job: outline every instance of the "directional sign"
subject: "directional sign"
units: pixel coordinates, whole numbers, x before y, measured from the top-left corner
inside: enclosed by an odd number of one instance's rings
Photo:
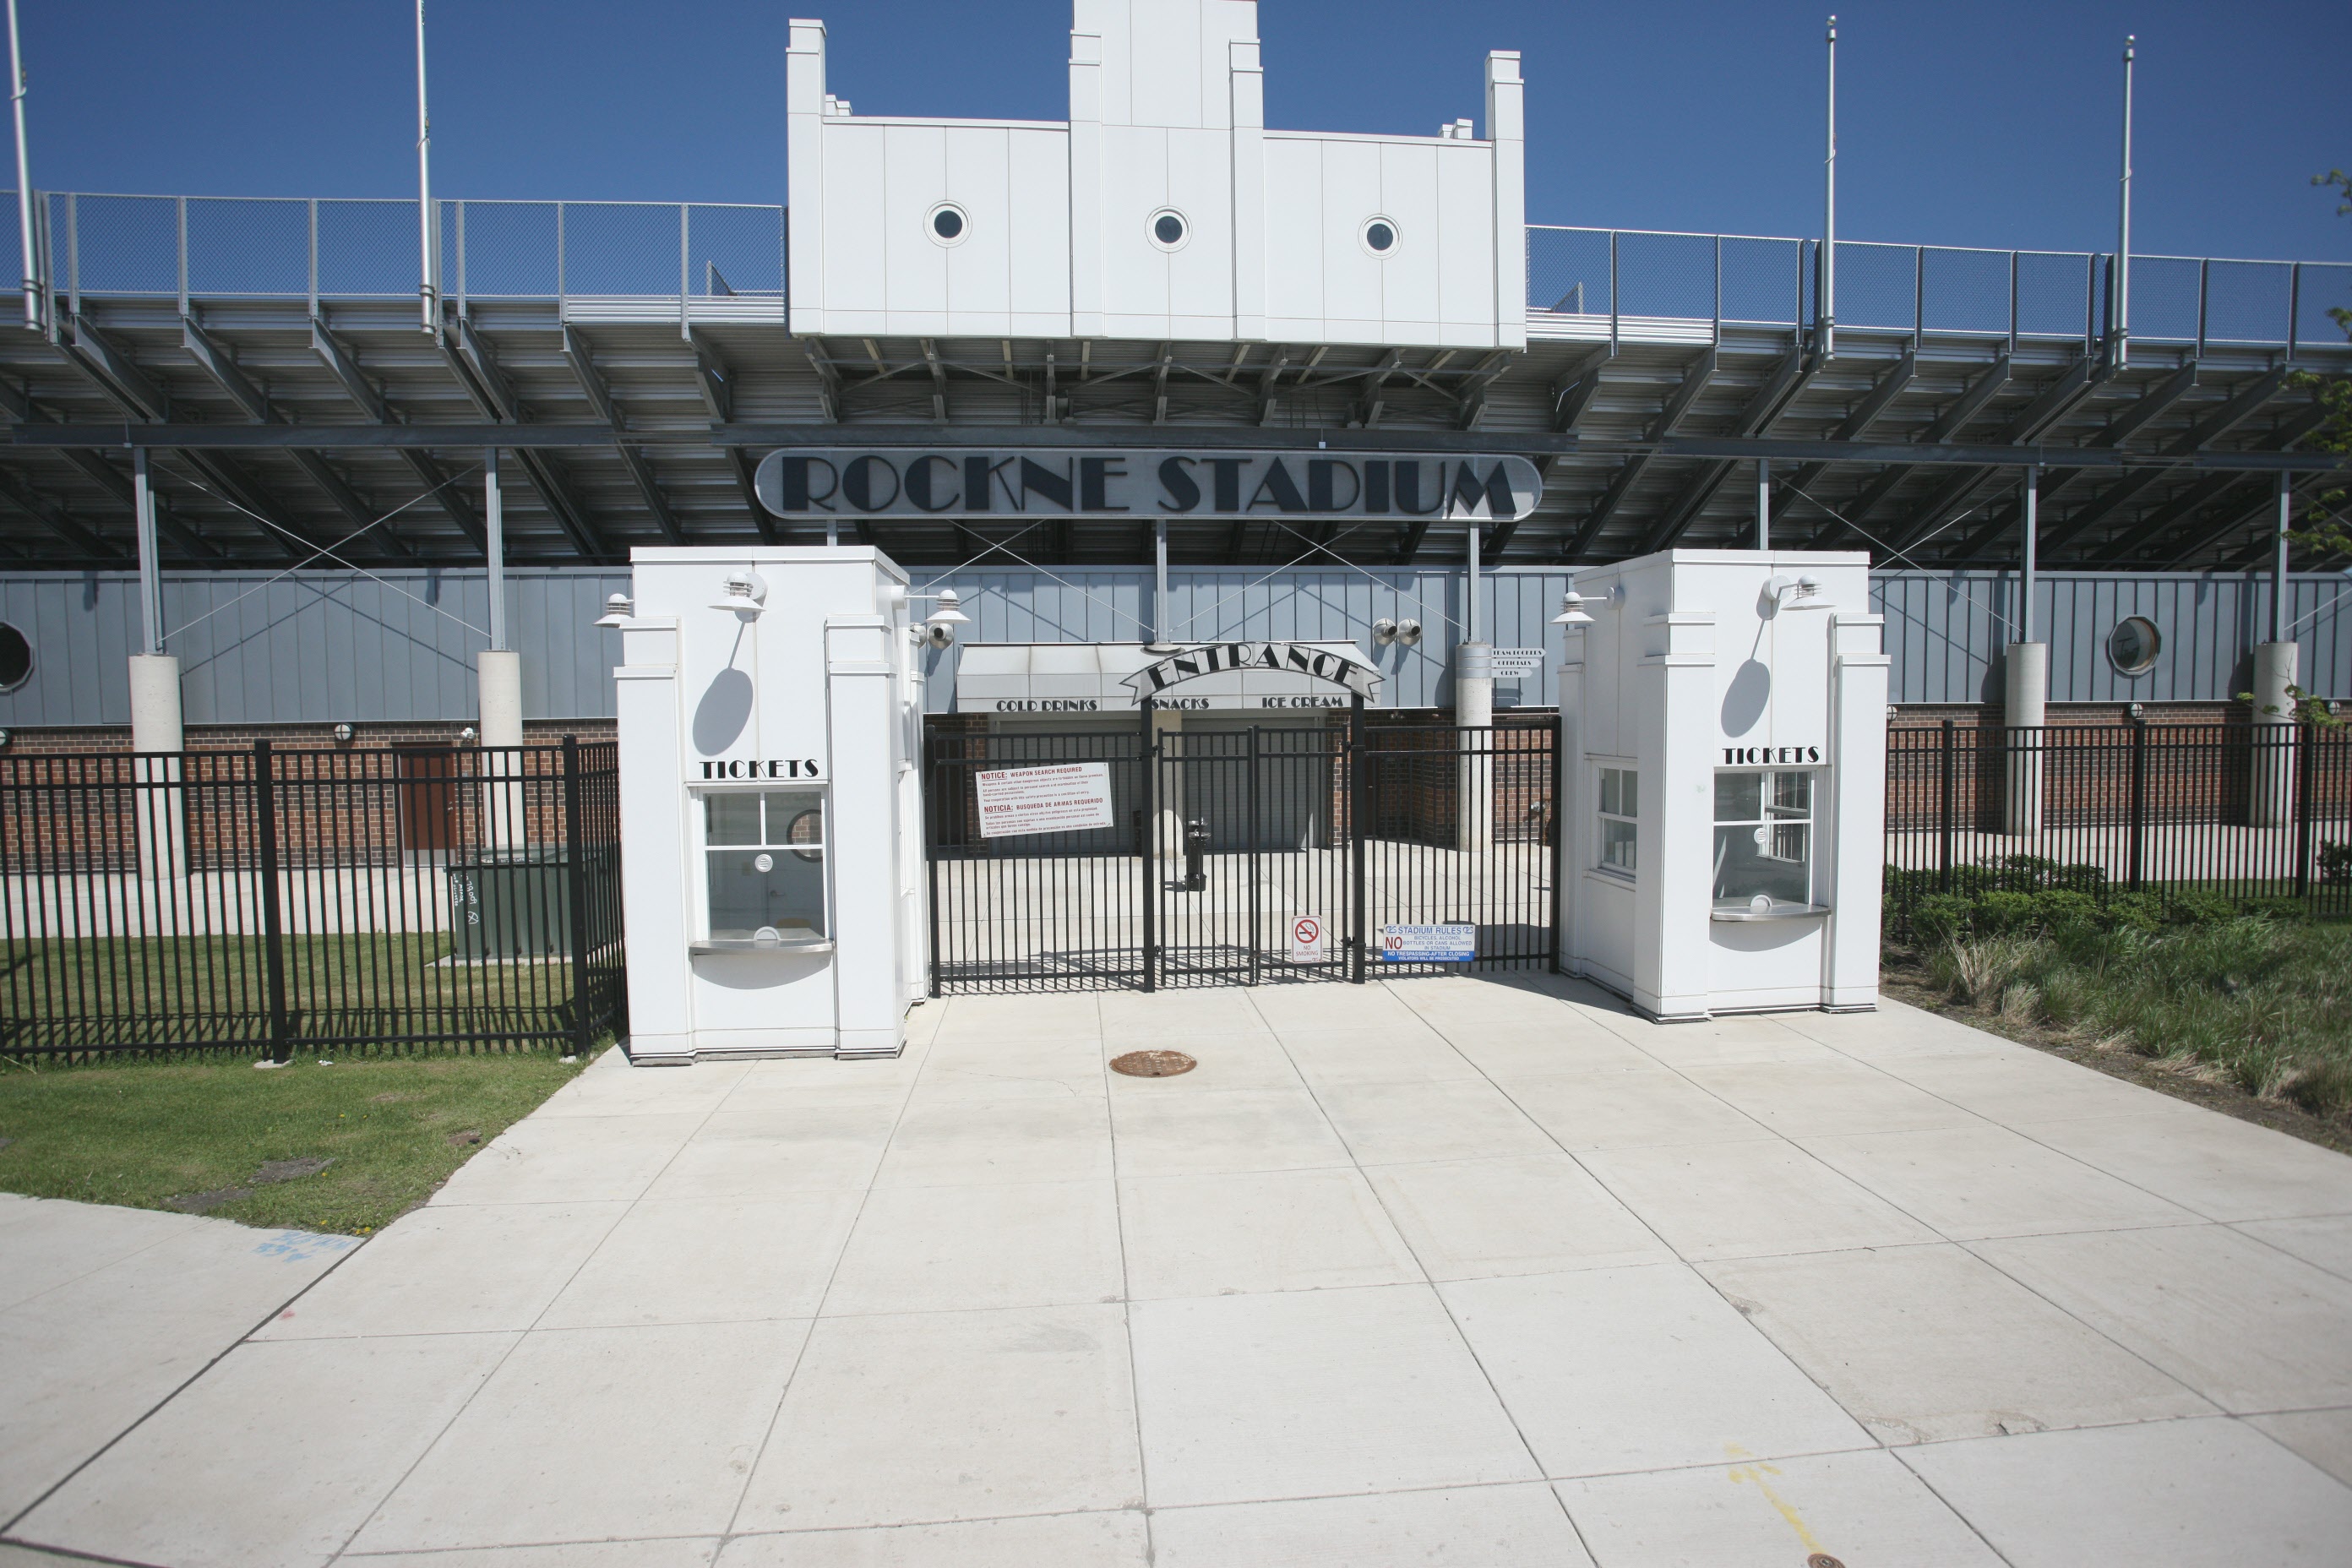
[[[1539,677],[1546,658],[1546,650],[1540,647],[1522,648],[1507,648],[1496,647],[1490,654],[1491,674],[1498,680],[1510,681]]]

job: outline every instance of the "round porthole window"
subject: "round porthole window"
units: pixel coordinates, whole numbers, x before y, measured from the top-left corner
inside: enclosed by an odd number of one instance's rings
[[[34,670],[33,652],[28,640],[20,630],[12,625],[0,622],[0,692],[15,691],[28,681]]]
[[[961,207],[951,203],[943,203],[931,209],[927,221],[928,230],[934,242],[946,246],[960,244],[969,233],[969,217]]]
[[[1399,230],[1393,220],[1383,216],[1374,216],[1365,222],[1360,233],[1360,243],[1366,250],[1376,257],[1387,257],[1394,252],[1400,241]]]
[[[2140,676],[2151,670],[2161,652],[2162,637],[2157,626],[2146,617],[2131,616],[2119,623],[2109,635],[2107,649],[2112,663],[2118,672],[2126,676]]]
[[[1172,209],[1162,209],[1151,215],[1147,226],[1148,236],[1153,244],[1161,249],[1171,251],[1181,247],[1190,236],[1189,223],[1181,214]]]

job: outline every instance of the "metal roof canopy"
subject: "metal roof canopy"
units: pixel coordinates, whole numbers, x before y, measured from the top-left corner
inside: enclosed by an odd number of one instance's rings
[[[1924,292],[1903,329],[1839,323],[1834,358],[1819,355],[1811,323],[1725,320],[1721,260],[1713,316],[1533,309],[1525,353],[1281,343],[792,337],[776,297],[737,298],[713,268],[670,295],[455,298],[438,337],[419,331],[414,298],[217,295],[144,288],[96,289],[87,255],[75,289],[51,295],[52,332],[0,335],[0,560],[80,571],[131,558],[130,452],[150,451],[166,559],[198,565],[460,563],[479,561],[481,453],[507,449],[507,552],[515,563],[619,562],[633,543],[819,542],[821,525],[771,517],[751,496],[751,465],[773,446],[1101,446],[1519,452],[1546,470],[1546,498],[1534,516],[1486,530],[1485,558],[1506,563],[1607,561],[1664,546],[1746,544],[1754,530],[1753,463],[1770,461],[1775,542],[1869,545],[1881,564],[2001,564],[2015,557],[2021,471],[2039,468],[2043,566],[2242,566],[2269,551],[2280,472],[2330,483],[2347,458],[2295,448],[2326,417],[2296,371],[2352,372],[2352,345],[2223,339],[2207,331],[2204,271],[2249,263],[2199,263],[2194,336],[2132,334],[2129,364],[2117,365],[2099,331],[2022,332],[2013,295],[2005,331],[1936,331]],[[917,565],[962,561],[983,550],[1059,566],[1150,560],[1150,520],[1078,517],[869,521],[859,536]],[[1271,514],[1245,522],[1171,522],[1171,559],[1271,566],[1301,558],[1388,563],[1462,553],[1459,522],[1286,523]],[[1784,316],[1802,314],[1804,241],[1732,241],[1795,247],[1797,285]],[[1901,247],[1926,279],[1929,253]]]

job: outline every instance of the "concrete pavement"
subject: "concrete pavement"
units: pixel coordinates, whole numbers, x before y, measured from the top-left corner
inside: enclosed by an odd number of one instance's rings
[[[1439,981],[950,1000],[918,1008],[906,1058],[633,1070],[611,1054],[12,1526],[7,1540],[157,1564],[603,1565],[1391,1564],[1798,1565],[1822,1551],[1853,1567],[2340,1563],[2352,1525],[2352,1161],[1905,1007],[1654,1027],[1572,982]],[[1190,1051],[1200,1069],[1166,1080],[1108,1075],[1108,1056],[1149,1046]]]

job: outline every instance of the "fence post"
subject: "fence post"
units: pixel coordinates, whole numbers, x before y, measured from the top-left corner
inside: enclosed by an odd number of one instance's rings
[[[1351,859],[1352,943],[1354,949],[1351,981],[1359,985],[1365,982],[1369,956],[1370,914],[1366,895],[1367,871],[1367,824],[1365,813],[1365,704],[1361,692],[1354,692],[1350,700],[1349,776],[1349,832]]]
[[[1138,848],[1141,910],[1141,989],[1148,993],[1155,991],[1157,965],[1156,917],[1159,900],[1159,760],[1152,721],[1152,700],[1147,696],[1139,701],[1139,756],[1143,772],[1142,815]]]
[[[2127,862],[2127,885],[2135,892],[2142,887],[2144,873],[2144,848],[2147,828],[2147,720],[2136,714],[2131,721],[2133,728],[2131,786],[2129,808],[2129,841]]]
[[[254,741],[252,770],[258,854],[270,1059],[281,1063],[290,1060],[292,1042],[287,1003],[281,905],[278,884],[279,862],[271,742],[267,738]]]
[[[1954,814],[1956,806],[1956,777],[1955,767],[1956,721],[1947,717],[1941,724],[1938,823],[1939,826],[1939,891],[1948,893],[1952,887],[1954,839]]]
[[[2310,871],[2313,851],[2314,822],[2313,807],[2315,755],[2321,731],[2307,721],[2294,728],[2297,748],[2297,781],[2294,892],[2297,899],[2310,898]]]
[[[573,1056],[584,1059],[593,1043],[594,1020],[592,1016],[587,906],[588,881],[578,738],[568,732],[562,739],[562,793],[565,829],[572,999]]]

